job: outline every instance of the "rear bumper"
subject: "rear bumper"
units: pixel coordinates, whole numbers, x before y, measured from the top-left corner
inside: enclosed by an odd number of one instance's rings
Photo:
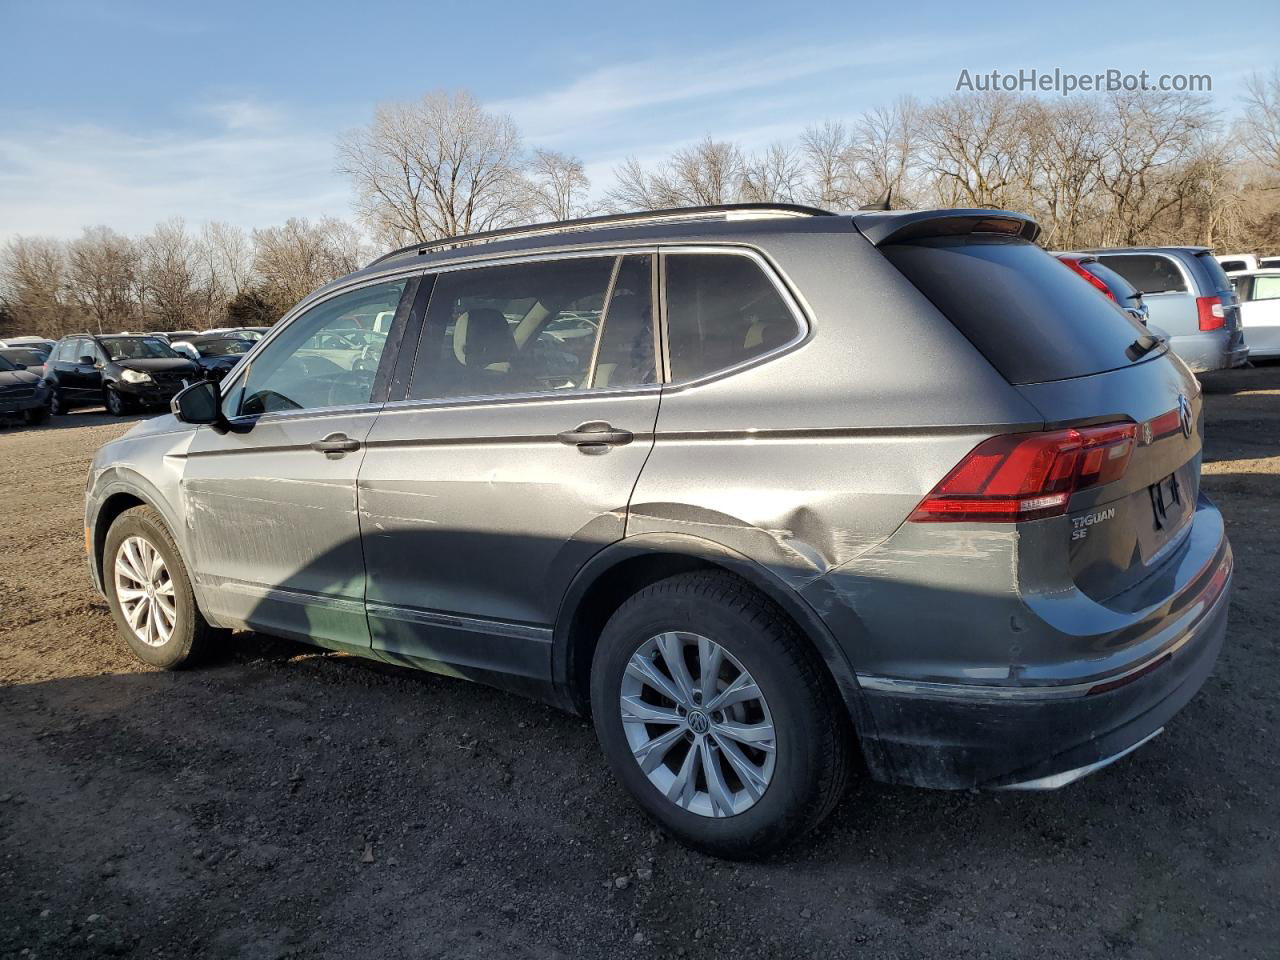
[[[1238,333],[1225,330],[1180,336],[1170,338],[1170,347],[1187,365],[1194,373],[1205,373],[1240,366],[1247,362],[1249,355],[1249,347]]]
[[[29,411],[49,406],[51,395],[49,390],[37,390],[34,395],[18,399],[0,398],[0,417],[9,417],[23,414]]]
[[[862,730],[865,751],[874,776],[887,781],[935,788],[1050,788],[1064,784],[1109,763],[1159,732],[1192,698],[1210,674],[1225,637],[1233,555],[1226,540],[1199,588],[1197,603],[1204,605],[1193,623],[1161,649],[1117,672],[1068,685],[1024,687],[911,682],[879,677],[859,677],[873,730]]]

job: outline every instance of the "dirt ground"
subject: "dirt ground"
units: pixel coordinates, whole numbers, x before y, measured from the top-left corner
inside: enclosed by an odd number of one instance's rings
[[[1238,560],[1227,647],[1211,680],[1163,736],[1109,769],[1054,794],[936,793],[857,783],[824,829],[766,864],[732,865],[693,854],[655,833],[610,778],[588,723],[483,687],[242,634],[222,661],[195,671],[164,675],[129,656],[84,571],[80,516],[85,471],[95,448],[127,427],[96,413],[78,413],[40,429],[0,429],[0,484],[4,528],[0,589],[0,957],[478,958],[659,957],[1275,957],[1280,949],[1280,772],[1276,601],[1280,596],[1280,366],[1221,375],[1210,383],[1205,490],[1224,508]]]

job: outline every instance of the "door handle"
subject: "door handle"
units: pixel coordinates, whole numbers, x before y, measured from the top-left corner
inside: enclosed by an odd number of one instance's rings
[[[563,443],[577,446],[585,452],[602,450],[605,446],[618,446],[628,444],[634,440],[634,434],[629,431],[616,428],[604,421],[589,421],[581,424],[572,430],[561,432],[556,437]]]
[[[357,451],[361,445],[359,441],[351,438],[340,432],[329,435],[320,440],[314,442],[310,445],[313,450],[324,453],[330,459],[339,459],[347,453]]]

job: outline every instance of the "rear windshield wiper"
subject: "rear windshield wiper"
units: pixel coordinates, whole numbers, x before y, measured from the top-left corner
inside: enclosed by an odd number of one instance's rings
[[[1151,333],[1144,333],[1127,347],[1125,353],[1131,361],[1136,361],[1158,347],[1165,342],[1164,338]]]

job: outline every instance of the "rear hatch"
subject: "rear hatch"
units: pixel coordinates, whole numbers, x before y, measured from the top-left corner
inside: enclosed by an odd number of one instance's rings
[[[1112,301],[1033,243],[1035,225],[1020,215],[988,211],[955,211],[936,217],[944,228],[936,230],[926,214],[903,215],[903,225],[895,230],[888,219],[872,218],[863,231],[887,257],[1045,418],[1042,431],[979,446],[937,486],[912,519],[931,521],[984,519],[1017,523],[1052,519],[1060,528],[1063,554],[1044,561],[1060,569],[1064,555],[1076,587],[1098,602],[1112,598],[1154,574],[1176,550],[1193,520],[1199,488],[1201,445],[1199,389],[1193,376],[1160,342]]]
[[[1220,264],[1212,255],[1208,249],[1199,249],[1194,252],[1194,262],[1201,273],[1204,290],[1210,297],[1217,296],[1222,308],[1222,322],[1229,335],[1228,350],[1235,350],[1243,344],[1244,336],[1242,326],[1239,296],[1234,286]],[[1215,316],[1211,309],[1210,315]]]

